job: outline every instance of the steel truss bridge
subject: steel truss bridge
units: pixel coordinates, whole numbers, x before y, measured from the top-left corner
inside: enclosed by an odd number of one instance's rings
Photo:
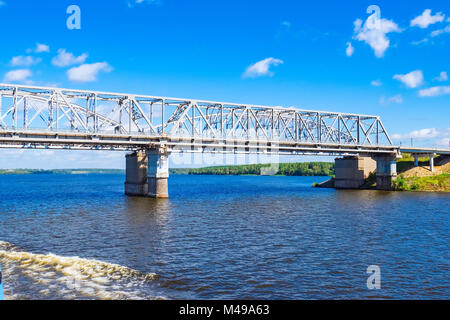
[[[106,150],[136,150],[163,147],[172,152],[252,153],[301,154],[319,154],[330,155],[354,154],[399,153],[399,148],[393,144],[379,116],[305,110],[293,108],[275,107],[153,96],[7,84],[0,84],[0,148],[44,148]]]

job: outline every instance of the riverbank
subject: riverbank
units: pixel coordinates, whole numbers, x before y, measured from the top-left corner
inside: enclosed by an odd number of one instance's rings
[[[443,157],[436,157],[435,160],[434,172],[430,170],[429,158],[419,158],[418,166],[414,166],[414,158],[409,154],[403,154],[402,158],[397,160],[397,170],[398,176],[393,182],[393,191],[410,191],[433,192],[450,192],[450,159]],[[374,171],[366,178],[364,184],[359,188],[372,190],[376,189],[376,172]],[[321,183],[314,183],[313,186],[320,188],[334,188],[334,179],[329,180]]]
[[[398,177],[394,180],[393,185],[395,191],[418,191],[441,192],[450,192],[450,158],[436,158],[435,161],[434,172],[431,172],[429,168],[429,158],[419,158],[419,164],[416,168],[414,165],[414,159],[408,154],[404,154],[402,158],[397,161],[398,173]]]
[[[450,174],[440,174],[432,176],[424,177],[409,177],[399,176],[394,182],[394,191],[418,191],[441,192],[450,192]]]

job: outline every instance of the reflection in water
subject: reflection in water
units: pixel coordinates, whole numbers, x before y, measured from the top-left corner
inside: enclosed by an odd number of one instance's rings
[[[171,176],[170,181],[171,199],[157,199],[126,197],[123,193],[123,175],[19,175],[0,177],[2,199],[0,206],[0,249],[0,259],[4,273],[6,298],[41,299],[72,299],[237,298],[245,299],[358,298],[448,298],[450,285],[446,275],[449,269],[448,245],[449,225],[447,204],[450,198],[448,194],[396,193],[369,191],[341,191],[311,188],[312,183],[326,177]],[[382,276],[381,290],[371,291],[366,288],[367,265],[380,265]]]
[[[121,208],[123,213],[128,216],[127,222],[128,222],[137,226],[141,226],[145,223],[149,228],[156,226],[164,225],[167,221],[171,208],[169,199],[159,199],[140,197],[126,197],[124,202],[124,206],[125,207]]]

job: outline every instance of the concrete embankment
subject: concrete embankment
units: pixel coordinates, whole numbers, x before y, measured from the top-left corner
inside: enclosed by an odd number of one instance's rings
[[[334,188],[335,186],[335,179],[333,178],[330,179],[321,183],[316,183],[312,186],[319,188]]]

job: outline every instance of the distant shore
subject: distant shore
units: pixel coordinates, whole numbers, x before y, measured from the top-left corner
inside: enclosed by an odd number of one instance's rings
[[[334,176],[334,163],[326,162],[303,162],[301,163],[290,163],[268,164],[233,165],[227,166],[215,166],[199,168],[175,168],[170,170],[170,173],[175,174],[206,175],[270,175],[293,176]]]
[[[125,170],[119,169],[48,169],[50,170],[42,169],[0,169],[0,175],[17,175],[22,174],[20,175],[35,174],[120,174],[125,173]]]
[[[197,168],[170,168],[170,174],[177,175],[181,174],[190,175],[269,175],[292,176],[334,176],[334,163],[324,162],[304,162],[302,163],[259,164],[220,166],[216,166]],[[124,174],[126,170],[120,169],[89,169],[78,168],[74,169],[0,169],[0,175],[29,174]]]

